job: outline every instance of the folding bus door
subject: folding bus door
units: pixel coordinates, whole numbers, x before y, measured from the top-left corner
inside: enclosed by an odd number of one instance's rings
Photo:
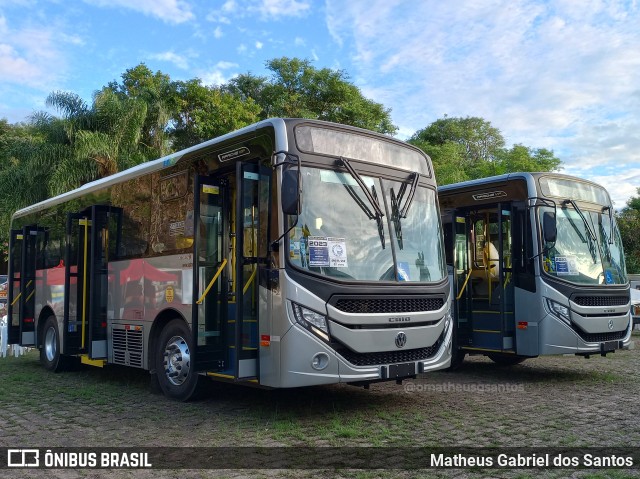
[[[37,259],[41,252],[45,234],[44,230],[35,226],[26,226],[21,230],[11,230],[9,246],[11,254],[8,279],[8,343],[24,346],[36,346],[35,330],[36,288],[38,280],[36,270]]]
[[[81,354],[83,362],[100,366],[107,357],[107,311],[108,289],[108,263],[111,255],[117,255],[121,229],[121,210],[104,205],[94,205],[78,213],[69,213],[67,217],[67,247],[65,257],[65,291],[64,326],[65,336],[63,354]]]

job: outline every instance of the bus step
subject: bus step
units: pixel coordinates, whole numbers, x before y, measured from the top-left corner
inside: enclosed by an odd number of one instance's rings
[[[503,350],[503,339],[502,334],[500,330],[491,330],[475,329],[472,332],[472,343],[474,347],[478,348],[482,348],[498,350]]]

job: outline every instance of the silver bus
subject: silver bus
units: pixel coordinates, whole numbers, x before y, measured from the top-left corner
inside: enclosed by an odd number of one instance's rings
[[[11,226],[8,300],[11,343],[40,348],[42,364],[52,371],[64,368],[73,357],[88,365],[116,364],[149,370],[166,395],[183,401],[191,397],[202,377],[277,388],[346,382],[368,387],[371,382],[401,379],[450,366],[452,328],[450,289],[446,268],[435,181],[431,160],[419,150],[398,140],[365,130],[318,121],[273,118],[86,185],[14,213]]]
[[[447,265],[452,278],[455,320],[453,365],[459,364],[466,354],[483,354],[500,364],[516,364],[530,357],[553,354],[603,355],[629,345],[631,341],[630,294],[622,244],[609,194],[597,184],[567,175],[547,173],[513,173],[440,187],[438,192],[443,219]]]

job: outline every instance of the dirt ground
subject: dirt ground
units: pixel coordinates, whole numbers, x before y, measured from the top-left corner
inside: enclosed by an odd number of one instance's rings
[[[431,373],[403,383],[377,383],[366,389],[343,385],[287,390],[265,390],[212,382],[204,398],[191,403],[176,403],[150,391],[147,372],[112,366],[102,369],[87,367],[60,374],[47,373],[39,364],[36,350],[20,358],[0,359],[0,447],[183,447],[287,447],[293,456],[304,447],[374,446],[384,451],[407,447],[640,447],[640,421],[636,412],[640,395],[640,336],[635,336],[636,349],[587,359],[573,356],[536,358],[514,367],[500,367],[483,357],[468,358],[460,371]],[[562,469],[484,470],[479,469],[415,470],[407,466],[394,470],[288,470],[284,469],[152,470],[0,470],[0,477],[58,477],[66,479],[102,477],[145,478],[230,477],[477,477],[534,478],[547,477],[616,478],[640,476],[640,469],[600,471]]]

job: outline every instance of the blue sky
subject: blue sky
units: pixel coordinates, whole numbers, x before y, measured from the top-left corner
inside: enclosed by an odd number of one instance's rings
[[[23,121],[35,110],[43,109],[47,94],[55,90],[70,90],[90,101],[93,91],[120,77],[125,70],[143,62],[177,80],[198,77],[208,84],[219,84],[242,72],[266,75],[264,61],[281,56],[308,58],[317,67],[343,69],[366,96],[391,108],[393,122],[399,126],[398,137],[404,139],[442,116],[480,116],[499,128],[509,144],[549,148],[564,162],[564,172],[600,182],[608,189],[619,209],[640,185],[640,7],[637,1],[557,0],[548,2],[524,0],[473,0],[461,1],[413,0],[0,0],[0,117],[13,122]]]

